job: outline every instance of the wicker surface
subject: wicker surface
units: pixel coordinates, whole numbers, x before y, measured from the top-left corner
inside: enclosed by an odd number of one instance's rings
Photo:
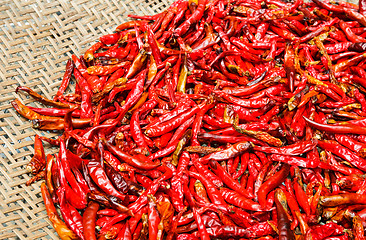
[[[11,108],[10,101],[18,96],[23,102],[35,106],[40,106],[21,94],[17,95],[14,91],[18,85],[25,85],[50,98],[56,93],[61,80],[67,59],[74,53],[80,54],[103,34],[112,33],[116,26],[126,20],[129,13],[142,14],[152,14],[165,9],[172,0],[157,0],[153,1],[135,0],[75,0],[71,1],[61,0],[0,0],[0,239],[54,239],[58,238],[51,226],[46,214],[40,191],[40,182],[26,188],[25,183],[30,177],[25,170],[25,166],[32,157],[34,136],[36,134],[51,136],[58,133],[49,133],[32,129],[30,123],[20,116]],[[54,152],[58,149],[46,148],[46,153]]]

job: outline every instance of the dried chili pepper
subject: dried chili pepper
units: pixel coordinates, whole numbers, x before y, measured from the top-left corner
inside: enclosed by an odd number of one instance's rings
[[[96,222],[96,218],[99,207],[99,204],[92,201],[86,209],[83,215],[83,219],[84,235],[85,239],[97,239],[96,236],[95,226]]]
[[[59,216],[55,207],[52,200],[51,196],[50,196],[46,186],[45,183],[42,183],[41,186],[42,195],[47,212],[49,218],[52,223],[54,228],[62,240],[63,239],[78,239],[78,237],[73,231],[69,229]]]
[[[269,192],[280,184],[281,184],[288,174],[290,169],[290,167],[288,164],[284,164],[278,172],[273,175],[274,176],[262,184],[258,191],[258,201],[262,207],[263,208],[267,207],[266,206],[267,200],[266,202],[267,196],[267,195]]]

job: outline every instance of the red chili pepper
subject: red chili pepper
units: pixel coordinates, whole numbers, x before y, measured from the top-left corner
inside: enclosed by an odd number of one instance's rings
[[[299,204],[302,209],[304,210],[308,217],[309,215],[310,217],[310,207],[307,196],[305,192],[296,179],[293,181],[293,185],[296,197]]]
[[[72,59],[75,65],[74,71],[74,75],[76,78],[80,86],[81,90],[89,92],[91,90],[95,93],[100,91],[102,87],[103,83],[101,82],[97,76],[92,76],[87,73],[87,69],[80,60],[74,55],[72,55]]]
[[[327,239],[348,239],[350,231],[355,238],[363,238],[363,194],[366,190],[364,148],[366,141],[365,99],[366,85],[366,56],[364,0],[359,1],[360,6],[348,3],[323,1],[305,2],[298,0],[291,3],[274,0],[268,0],[264,3],[254,0],[239,0],[187,1],[179,0],[162,13],[152,16],[132,16],[137,19],[117,26],[116,33],[105,35],[82,56],[72,56],[68,63],[65,75],[54,101],[40,95],[26,87],[18,87],[17,91],[24,91],[35,100],[53,108],[26,107],[18,100],[11,102],[15,109],[38,129],[64,130],[64,134],[57,140],[36,136],[35,151],[36,175],[27,184],[44,177],[59,206],[66,225],[64,238],[171,239],[221,238],[266,239],[294,239],[293,230],[300,230],[302,238]],[[45,162],[41,139],[61,148],[54,165],[51,157]],[[77,79],[74,93],[64,95],[71,78]],[[95,236],[95,222],[103,228]],[[83,225],[81,213],[90,223]],[[100,215],[92,206],[101,206]],[[93,202],[84,212],[88,200]]]
[[[49,193],[45,184],[46,183],[42,183],[41,185],[41,189],[42,195],[46,208],[49,220],[52,222],[54,228],[58,234],[61,239],[78,239],[78,237],[73,231],[69,229],[59,216],[55,207],[54,206],[52,199]]]
[[[176,29],[175,29],[174,33],[178,35],[179,36],[181,36],[187,32],[190,26],[199,20],[202,16],[204,12],[206,4],[206,0],[199,0],[197,8],[193,14]]]
[[[85,61],[88,62],[92,61],[94,58],[93,54],[104,45],[103,44],[102,42],[98,42],[93,45],[85,52],[84,57]]]
[[[90,174],[91,178],[92,178],[99,188],[100,188],[106,193],[109,195],[112,195],[119,198],[123,201],[125,199],[125,195],[122,194],[117,190],[115,188],[109,180],[107,175],[103,169],[100,163],[95,161],[89,161],[88,166],[87,164]]]
[[[262,207],[262,208],[266,208],[267,198],[267,194],[276,187],[280,184],[281,184],[284,179],[286,178],[289,173],[290,167],[290,165],[286,164],[284,164],[281,169],[268,180],[262,184],[258,191],[258,201]]]
[[[196,208],[193,208],[193,213],[195,220],[197,223],[199,233],[200,237],[200,239],[204,240],[208,240],[210,239],[209,234],[208,234],[205,226],[204,225],[201,217],[197,211]]]
[[[35,152],[34,155],[29,163],[28,162],[27,169],[28,171],[35,175],[37,174],[45,167],[46,163],[46,159],[44,150],[42,142],[39,136],[37,134],[35,137],[34,148]]]
[[[243,196],[235,191],[230,190],[226,188],[222,188],[221,187],[220,192],[225,200],[226,201],[229,203],[244,209],[254,211],[263,211],[262,207],[257,203]]]
[[[69,84],[72,73],[74,68],[74,64],[72,60],[70,59],[69,59],[66,65],[66,69],[60,86],[54,98],[54,100],[58,99],[66,90]]]
[[[186,121],[199,111],[201,106],[196,106],[176,117],[172,119],[157,125],[153,126],[149,128],[144,133],[150,137],[162,136],[160,135],[162,135],[173,130]]]
[[[158,226],[160,222],[159,212],[157,211],[154,197],[150,196],[148,196],[149,201],[148,210],[149,228],[149,239],[154,240],[152,239],[157,239],[157,236]]]
[[[84,236],[86,240],[98,239],[96,237],[95,229],[97,212],[99,208],[99,204],[94,202],[90,202],[89,206],[86,209],[83,215],[83,220]]]
[[[112,33],[114,34],[109,34],[102,36],[99,38],[100,42],[101,42],[106,45],[112,45],[116,43],[117,43],[121,36],[121,34],[119,33]]]
[[[228,206],[227,205],[223,199],[220,193],[216,188],[206,177],[194,172],[189,172],[189,175],[197,179],[202,182],[205,186],[209,197],[214,204],[224,208],[228,210]]]
[[[237,143],[226,149],[221,151],[210,154],[200,159],[200,162],[205,163],[206,163],[211,160],[225,160],[235,157],[252,148],[253,146],[251,142],[246,142],[248,141],[244,142],[241,142]]]
[[[81,186],[81,185],[76,179],[74,175],[71,170],[68,159],[66,150],[66,146],[64,141],[62,137],[60,140],[60,151],[58,156],[56,159],[57,165],[59,169],[61,177],[61,181],[65,180],[62,184],[66,185],[66,180],[66,178],[72,188],[72,192],[73,191],[80,196],[81,200],[80,204],[85,205],[86,205],[86,195],[87,191],[84,190]]]
[[[137,169],[149,170],[153,169],[159,166],[161,164],[158,162],[154,163],[150,162],[144,162],[139,159],[124,152],[115,146],[114,146],[107,142],[105,142],[105,144],[110,152],[116,156],[121,160],[134,167],[139,168]]]
[[[362,158],[361,158],[351,151],[335,142],[327,141],[318,141],[318,146],[335,154],[336,155],[345,159],[350,163],[355,166],[359,169],[364,171],[366,170],[366,166],[365,165],[366,161]]]
[[[294,240],[295,238],[294,232],[291,230],[290,226],[290,222],[283,206],[280,201],[278,196],[278,192],[276,192],[275,195],[275,199],[277,214],[277,224],[279,239],[287,239]]]
[[[234,179],[221,167],[221,165],[214,161],[211,161],[210,164],[211,168],[218,177],[220,177],[227,186],[233,190],[239,193],[248,198],[253,198],[254,196],[248,192],[247,192],[245,188],[244,188]]]

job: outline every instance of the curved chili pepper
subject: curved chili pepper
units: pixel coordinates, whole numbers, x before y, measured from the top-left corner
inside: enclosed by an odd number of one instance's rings
[[[198,21],[202,16],[204,12],[206,4],[206,0],[199,0],[197,8],[193,14],[177,28],[175,29],[174,33],[178,35],[178,36],[182,36],[183,34],[187,32],[190,26]]]
[[[58,90],[54,98],[54,100],[58,99],[66,90],[69,84],[72,73],[73,73],[74,65],[73,61],[70,59],[67,61],[66,68],[62,81]]]
[[[225,160],[235,157],[252,148],[253,146],[254,145],[250,142],[244,141],[246,142],[241,142],[237,143],[226,149],[221,151],[210,154],[200,159],[200,162],[205,163],[206,163],[211,160]]]
[[[206,177],[194,172],[188,172],[189,175],[197,179],[202,182],[205,186],[209,197],[213,203],[219,206],[221,206],[225,209],[228,209],[228,207],[220,193],[216,188]]]
[[[84,236],[86,240],[90,240],[97,239],[95,230],[96,220],[97,213],[99,209],[99,204],[94,202],[90,202],[83,215],[83,220]]]
[[[84,57],[85,61],[88,62],[92,61],[94,58],[93,54],[104,45],[103,44],[102,42],[98,42],[94,44],[85,52]]]
[[[77,79],[78,83],[83,91],[90,92],[91,90],[95,93],[100,91],[104,83],[99,80],[99,77],[95,76],[92,76],[87,73],[87,69],[83,63],[81,62],[79,58],[74,55],[72,55],[72,59],[75,65],[74,71],[74,75]]]
[[[154,163],[150,162],[144,162],[140,160],[135,157],[128,154],[122,151],[118,148],[117,147],[110,144],[109,142],[105,141],[104,143],[112,154],[116,156],[121,160],[136,168],[146,170],[150,170],[155,168],[159,166],[161,164],[158,162]]]
[[[342,21],[341,20],[339,24],[341,28],[346,35],[349,41],[356,43],[359,42],[366,42],[366,39],[359,36],[353,33],[353,32],[349,26],[348,25],[348,24]]]
[[[220,192],[225,200],[226,201],[229,203],[244,209],[254,211],[263,211],[261,205],[249,199],[234,191],[230,190],[226,188],[222,188],[221,187]]]
[[[323,148],[345,159],[350,163],[355,166],[359,169],[365,171],[366,169],[366,161],[362,158],[361,158],[357,155],[348,149],[342,146],[335,142],[327,141],[319,141],[318,143],[319,147]]]
[[[219,164],[215,161],[211,161],[210,164],[211,168],[218,177],[220,177],[227,186],[233,190],[239,193],[248,198],[253,198],[254,196],[248,192],[247,192],[245,188],[244,188],[234,179],[222,168],[220,164]]]
[[[18,93],[18,91],[22,91],[26,92],[26,93],[37,101],[42,103],[46,105],[53,106],[59,108],[70,108],[70,105],[60,102],[58,102],[51,100],[48,99],[35,92],[29,88],[24,86],[18,86],[15,92]]]
[[[352,133],[357,134],[366,134],[366,128],[360,127],[356,125],[351,124],[347,125],[333,125],[321,124],[311,120],[303,116],[303,117],[309,125],[315,128],[320,130],[329,132],[333,133],[346,134]]]
[[[116,43],[117,43],[120,38],[121,34],[119,33],[114,33],[110,34],[104,35],[99,38],[100,42],[101,42],[106,45],[112,45]]]
[[[140,21],[136,20],[134,21],[132,21],[126,22],[122,24],[117,27],[116,28],[116,32],[120,32],[121,31],[129,28],[133,28],[135,26],[139,27],[141,23]]]
[[[99,162],[94,161],[90,161],[87,165],[88,169],[89,169],[90,175],[93,180],[97,185],[100,188],[106,193],[109,195],[112,195],[119,198],[123,201],[125,199],[125,195],[122,194],[117,190],[115,188],[109,180],[107,175]]]
[[[62,221],[57,212],[50,195],[48,191],[45,183],[41,183],[41,189],[42,195],[49,219],[53,225],[54,228],[62,240],[73,239],[78,239],[78,237],[73,231],[69,229],[63,221]]]
[[[267,200],[267,194],[272,190],[282,183],[289,173],[290,169],[290,165],[286,164],[284,164],[278,172],[274,174],[271,178],[262,184],[258,191],[258,201],[262,207],[262,208],[266,208]]]

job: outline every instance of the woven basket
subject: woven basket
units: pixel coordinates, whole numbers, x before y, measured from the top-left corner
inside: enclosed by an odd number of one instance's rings
[[[172,0],[157,0],[153,1],[137,0],[74,0],[70,1],[62,0],[0,0],[0,163],[0,239],[58,239],[47,216],[40,191],[40,181],[26,188],[25,183],[31,176],[25,171],[25,166],[31,158],[33,153],[33,143],[35,134],[44,135],[51,137],[59,134],[32,129],[30,122],[17,114],[10,104],[11,99],[18,98],[24,103],[40,107],[41,105],[21,94],[15,94],[16,87],[20,85],[27,86],[49,98],[56,93],[61,82],[67,59],[73,54],[80,55],[103,34],[112,33],[116,26],[127,20],[127,14],[150,15],[163,10],[171,4]],[[57,149],[46,146],[46,153],[54,153]]]

